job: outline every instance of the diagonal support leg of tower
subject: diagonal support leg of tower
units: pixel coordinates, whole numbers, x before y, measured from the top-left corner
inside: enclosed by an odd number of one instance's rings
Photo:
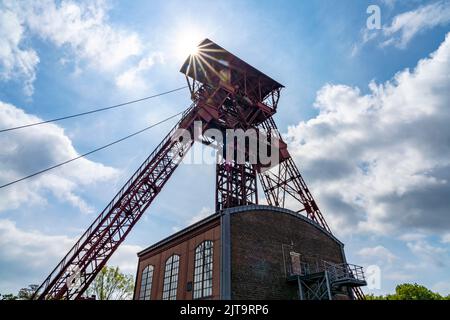
[[[315,201],[298,168],[291,157],[272,117],[266,120],[261,126],[261,130],[266,132],[267,137],[274,137],[280,141],[280,163],[269,170],[264,171],[260,170],[258,175],[269,206],[270,205],[282,207],[287,207],[289,197],[296,203],[300,204],[300,208],[295,211],[305,213],[307,217],[314,221],[331,233],[331,231]]]

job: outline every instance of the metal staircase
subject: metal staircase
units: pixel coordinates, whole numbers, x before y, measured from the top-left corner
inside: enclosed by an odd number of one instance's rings
[[[337,264],[326,261],[322,261],[322,263],[312,264],[302,263],[300,268],[290,267],[287,274],[289,282],[297,282],[298,288],[298,295],[300,300],[334,300],[340,297],[351,297],[360,300],[365,300],[364,294],[359,287],[367,285],[364,274],[364,269],[360,266],[345,263]],[[295,272],[292,270],[298,270]]]

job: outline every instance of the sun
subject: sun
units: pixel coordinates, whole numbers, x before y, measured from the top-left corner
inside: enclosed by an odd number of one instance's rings
[[[190,55],[194,55],[198,54],[198,47],[199,43],[203,40],[201,33],[194,29],[185,29],[187,30],[182,30],[177,34],[175,42],[175,53],[178,59],[184,60],[190,56]]]

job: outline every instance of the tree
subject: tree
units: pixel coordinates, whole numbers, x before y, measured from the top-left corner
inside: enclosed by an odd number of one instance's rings
[[[132,298],[134,287],[134,282],[132,276],[121,273],[118,267],[112,267],[104,266],[86,292],[87,297],[95,296],[96,300],[127,300]]]
[[[110,267],[104,266],[86,292],[87,297],[94,296],[99,300],[122,300],[131,299],[133,293],[134,285],[133,276],[121,273],[118,267]],[[0,300],[30,300],[39,286],[32,284],[27,287],[20,289],[17,295],[11,294],[0,294]]]
[[[19,290],[18,295],[18,299],[23,300],[31,300],[33,295],[39,287],[39,285],[33,284],[32,284],[27,287],[28,288],[23,288]]]
[[[12,294],[0,294],[0,300],[17,300],[18,298],[18,297]]]
[[[444,298],[437,293],[432,292],[432,291],[425,287],[416,283],[414,284],[401,284],[396,287],[396,294],[400,300],[441,300]]]
[[[384,296],[367,295],[365,299],[372,300],[450,300],[450,294],[446,297],[442,297],[441,295],[430,290],[424,286],[420,285],[416,283],[412,284],[404,283],[406,284],[401,284],[396,286],[395,293],[393,294],[388,294]]]
[[[38,288],[40,286],[33,284],[32,284],[28,286],[28,287],[20,289],[17,295],[17,296],[13,294],[0,294],[0,300],[31,300],[32,297],[34,293]]]

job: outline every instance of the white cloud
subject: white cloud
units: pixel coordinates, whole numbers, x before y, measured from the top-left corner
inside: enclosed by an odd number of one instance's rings
[[[406,233],[399,236],[400,241],[401,240],[407,242],[423,240],[427,237],[426,236],[425,234],[417,233]]]
[[[435,232],[444,232],[450,228],[450,219],[448,215],[450,186],[450,117],[449,107],[450,97],[450,33],[436,52],[426,59],[421,60],[413,71],[405,70],[395,75],[394,79],[383,84],[370,83],[370,93],[364,94],[357,88],[341,85],[326,85],[317,94],[315,106],[320,112],[315,118],[288,129],[287,139],[292,153],[300,165],[323,211],[335,230],[340,233],[351,232],[372,232],[377,234],[390,232],[409,233],[419,230],[431,230]]]
[[[450,1],[438,1],[425,6],[421,6],[417,9],[400,14],[394,17],[391,24],[388,26],[383,28],[384,35],[389,38],[383,44],[388,45],[394,44],[401,48],[405,48],[412,38],[421,32],[439,26],[444,26],[450,23]]]
[[[24,48],[23,41],[23,37],[24,29],[16,14],[9,10],[1,10],[0,6],[0,80],[7,81],[16,77],[24,81],[24,91],[27,96],[32,95],[33,91],[33,83],[36,77],[36,67],[39,61],[37,54],[32,48]]]
[[[409,43],[415,36],[433,28],[441,26],[447,26],[450,22],[450,1],[437,1],[397,15],[393,17],[390,24],[386,24],[380,29],[373,29],[363,28],[360,33],[362,38],[352,46],[350,54],[352,57],[357,55],[363,47],[369,42],[379,40],[379,47],[395,46],[398,48],[405,49]],[[395,1],[385,0],[384,3],[388,8],[392,8]]]
[[[36,36],[65,50],[68,54],[60,60],[66,63],[70,60],[75,62],[75,73],[80,74],[80,62],[85,62],[89,67],[98,69],[104,72],[113,73],[113,77],[123,72],[125,65],[130,63],[131,58],[141,59],[137,66],[129,68],[129,77],[137,78],[138,74],[150,68],[152,63],[162,61],[155,59],[156,55],[149,52],[138,34],[122,26],[115,26],[109,21],[108,14],[109,6],[107,1],[102,0],[77,2],[68,0],[59,2],[52,0],[35,0],[26,2],[4,1],[0,6],[0,76],[3,81],[9,80],[18,74],[24,79],[25,90],[30,96],[33,92],[33,83],[36,77],[36,69],[39,59],[35,50],[24,44],[27,37]],[[126,80],[125,74],[119,84],[123,84]]]
[[[25,230],[18,227],[13,221],[6,219],[0,219],[0,261],[2,272],[8,272],[8,277],[2,277],[0,284],[1,292],[10,292],[22,287],[26,287],[29,283],[36,283],[40,284],[44,279],[74,244],[77,239],[62,235],[50,235],[34,230]],[[107,264],[113,266],[119,266],[120,270],[125,273],[134,275],[136,271],[137,261],[136,253],[142,249],[140,246],[123,244],[118,249]],[[14,270],[20,268],[20,274],[17,274]]]
[[[116,77],[116,85],[120,88],[128,90],[132,90],[136,91],[143,90],[147,88],[148,84],[143,78],[143,74],[147,71],[156,63],[161,63],[164,61],[162,53],[157,52],[149,55],[146,57],[141,59],[137,65],[130,68],[125,71]]]
[[[108,260],[108,265],[113,266],[119,266],[121,272],[135,276],[137,265],[138,258],[137,257],[137,253],[143,250],[143,247],[136,245],[126,244],[122,244],[113,255],[109,261]]]
[[[0,135],[0,185],[4,184],[79,155],[61,127],[53,124],[47,124],[16,132],[6,132]],[[0,190],[0,211],[16,208],[22,204],[31,205],[35,203],[45,203],[44,193],[49,191],[60,200],[67,202],[85,212],[92,212],[90,206],[77,194],[76,190],[97,182],[115,179],[118,173],[116,169],[83,158],[60,168]],[[22,110],[12,105],[0,101],[0,128],[6,128],[41,121],[38,117],[26,113]]]
[[[215,212],[214,210],[208,207],[202,207],[200,211],[192,216],[187,216],[183,214],[178,221],[183,221],[184,223],[173,226],[172,227],[171,229],[173,233],[177,232],[207,217],[211,215]]]
[[[68,251],[75,241],[66,236],[52,236],[43,234],[37,231],[26,231],[19,229],[13,221],[5,219],[0,219],[0,256],[2,261],[14,261],[19,260],[24,261],[33,268],[47,266],[49,260],[55,257],[63,257],[64,253]]]
[[[390,263],[394,262],[397,258],[392,252],[383,246],[379,245],[374,247],[369,247],[363,248],[357,252],[357,254],[370,261],[386,261]]]
[[[143,46],[139,37],[135,32],[118,27],[113,27],[108,21],[107,13],[108,7],[106,2],[101,0],[84,2],[63,1],[58,5],[52,0],[34,1],[20,7],[22,16],[25,23],[32,33],[61,47],[67,46],[76,53],[78,57],[87,59],[91,65],[107,70],[114,69],[128,58],[142,53]]]
[[[448,249],[434,246],[425,241],[417,241],[413,242],[406,243],[411,252],[415,255],[422,261],[430,265],[440,267],[446,267],[449,260]]]
[[[385,5],[390,8],[394,7],[396,0],[382,0],[382,3]]]
[[[450,243],[450,233],[447,233],[443,235],[441,239],[441,242],[444,243]]]
[[[417,276],[413,274],[400,271],[387,271],[384,275],[384,279],[392,280],[398,283],[414,280]]]
[[[448,281],[439,281],[433,285],[431,289],[432,291],[437,292],[444,296],[450,295],[450,282]]]
[[[191,218],[188,222],[188,226],[197,222],[213,214],[214,212],[215,211],[208,207],[203,207],[198,214],[197,214]]]

